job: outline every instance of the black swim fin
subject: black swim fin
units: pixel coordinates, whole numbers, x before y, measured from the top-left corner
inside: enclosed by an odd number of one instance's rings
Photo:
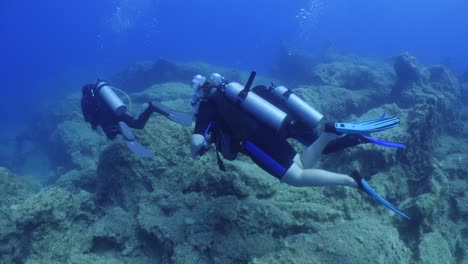
[[[143,146],[137,141],[135,136],[132,131],[128,126],[128,125],[123,122],[119,122],[119,125],[120,131],[128,148],[134,153],[140,157],[144,158],[148,158],[153,156],[153,153],[151,152]]]
[[[154,108],[155,112],[156,112],[179,124],[185,126],[191,126],[192,124],[192,115],[188,114],[189,113],[180,112],[173,110],[155,101],[154,100],[151,104]]]

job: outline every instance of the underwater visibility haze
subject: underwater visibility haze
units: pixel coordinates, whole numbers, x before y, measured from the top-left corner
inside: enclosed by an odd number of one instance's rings
[[[468,201],[467,190],[468,160],[468,2],[460,0],[371,1],[367,0],[267,0],[187,1],[177,0],[29,1],[20,0],[0,2],[0,41],[2,88],[0,144],[0,187],[3,197],[0,207],[0,263],[468,263]],[[223,160],[226,171],[222,171],[214,146],[196,160],[191,157],[190,142],[195,127],[189,121],[195,110],[192,80],[197,73],[208,78],[217,72],[230,81],[246,84],[252,70],[257,72],[254,85],[284,85],[322,114],[327,122],[353,122],[378,119],[385,112],[387,117],[398,117],[399,126],[372,135],[373,144],[360,144],[322,157],[316,168],[356,176],[357,170],[382,198],[399,208],[388,210],[360,184],[361,191],[346,187],[293,187],[269,175],[246,156],[240,154],[235,161]],[[94,130],[82,109],[82,86],[95,83],[102,79],[123,92],[117,92],[133,117],[143,112],[140,120],[128,126],[121,124],[119,132],[106,131],[102,125]],[[143,149],[149,158],[140,158],[131,152]],[[294,141],[292,147],[300,153],[304,146]],[[401,210],[410,220],[392,212]],[[316,129],[318,134],[328,128],[321,125]],[[396,148],[382,147],[396,141]]]

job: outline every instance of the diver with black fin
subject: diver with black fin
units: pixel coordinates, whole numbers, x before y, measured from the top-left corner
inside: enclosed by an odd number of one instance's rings
[[[130,115],[127,111],[127,107],[117,95],[112,91],[117,89],[109,85],[107,82],[98,80],[97,84],[88,84],[82,87],[82,91],[81,106],[83,115],[86,122],[90,123],[94,131],[99,125],[110,140],[114,139],[118,134],[122,135],[125,143],[132,152],[141,157],[152,157],[153,153],[148,150],[138,142],[131,129],[143,129],[153,112],[161,114],[171,120],[184,126],[191,126],[192,122],[192,117],[190,114],[178,112],[170,109],[157,102],[150,102],[147,108],[136,118]]]
[[[363,143],[373,143],[390,147],[405,147],[400,144],[387,142],[371,138],[370,134],[392,128],[399,124],[399,119],[395,117],[377,119],[358,123],[327,123],[324,132],[319,136],[313,136],[312,130],[316,128],[323,119],[323,115],[314,109],[289,90],[281,88],[275,92],[274,87],[269,90],[272,96],[277,96],[277,101],[282,101],[281,109],[264,98],[250,89],[255,75],[253,71],[245,86],[235,82],[227,82],[220,74],[211,74],[211,81],[200,75],[195,76],[192,81],[194,90],[192,98],[196,120],[194,132],[191,138],[190,147],[192,157],[204,154],[212,145],[216,146],[217,163],[221,170],[225,169],[219,153],[227,160],[235,160],[239,152],[247,155],[260,167],[283,182],[296,187],[323,186],[341,185],[356,188],[362,190],[391,210],[403,217],[409,219],[406,214],[377,194],[367,182],[356,171],[348,175],[317,169],[313,167],[322,154],[339,151],[347,147]],[[302,153],[297,153],[287,140],[289,138],[296,138],[297,135],[305,137],[302,141],[306,147]],[[345,140],[340,142],[340,137],[344,134],[351,135]],[[307,133],[296,132],[301,129],[308,129]]]

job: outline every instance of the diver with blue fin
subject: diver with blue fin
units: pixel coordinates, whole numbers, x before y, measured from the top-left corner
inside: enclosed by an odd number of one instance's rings
[[[396,117],[382,118],[358,123],[326,123],[325,132],[318,136],[314,131],[324,116],[306,103],[291,91],[284,87],[270,87],[260,86],[250,89],[255,75],[253,71],[245,86],[235,82],[228,82],[219,74],[212,74],[210,80],[200,75],[195,76],[193,80],[193,89],[192,102],[196,119],[195,128],[191,138],[190,147],[192,158],[203,154],[215,145],[218,164],[221,170],[225,169],[219,153],[227,160],[235,160],[239,152],[247,155],[261,168],[281,181],[290,185],[298,187],[344,185],[362,190],[399,215],[408,219],[407,215],[375,192],[356,170],[348,175],[312,168],[322,154],[336,152],[348,147],[364,143],[373,143],[389,147],[402,148],[401,144],[371,138],[370,134],[392,128],[398,125],[400,120]],[[306,146],[302,153],[298,154],[286,139],[295,138]]]
[[[178,112],[170,109],[159,103],[154,101],[149,103],[148,107],[136,118],[130,115],[127,111],[127,107],[117,95],[112,90],[119,90],[110,86],[106,81],[99,81],[95,84],[88,84],[82,87],[82,91],[81,106],[83,115],[86,122],[90,123],[95,131],[99,125],[106,135],[108,139],[114,139],[118,134],[122,135],[125,143],[132,152],[141,157],[152,157],[153,153],[148,150],[138,142],[131,129],[143,129],[153,112],[161,114],[171,120],[184,126],[192,126],[192,117],[190,114]]]

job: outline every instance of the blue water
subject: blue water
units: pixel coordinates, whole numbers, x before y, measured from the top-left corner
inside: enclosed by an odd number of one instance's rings
[[[56,100],[72,91],[78,91],[84,82],[111,75],[133,61],[152,60],[161,57],[183,62],[200,61],[248,70],[255,69],[264,74],[268,73],[276,57],[282,40],[315,53],[320,52],[326,43],[331,42],[335,47],[361,55],[387,58],[407,50],[423,63],[450,63],[454,69],[461,72],[468,68],[468,25],[466,15],[468,11],[468,2],[461,0],[404,0],[382,1],[360,0],[309,1],[235,0],[218,1],[210,0],[189,1],[185,0],[133,0],[71,1],[55,0],[33,1],[16,0],[0,2],[0,40],[2,89],[3,100],[0,109],[1,113],[8,111],[13,114],[2,114],[2,122],[20,121],[30,118],[39,106],[45,102]]]

